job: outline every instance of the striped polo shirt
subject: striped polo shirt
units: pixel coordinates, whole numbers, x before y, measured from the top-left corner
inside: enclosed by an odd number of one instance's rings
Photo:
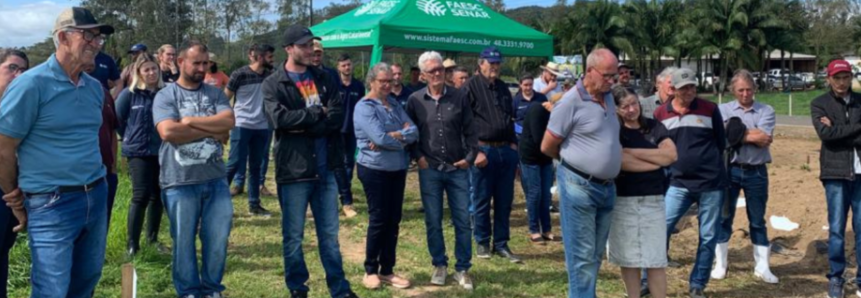
[[[726,140],[722,117],[718,107],[715,103],[698,98],[695,98],[689,107],[689,112],[681,114],[674,110],[671,101],[666,102],[657,109],[654,114],[656,120],[662,122],[669,132],[670,137],[676,145],[678,158],[670,167],[671,178],[670,185],[675,187],[684,188],[692,192],[700,192],[716,190],[726,187],[727,183],[727,176],[723,156],[723,150],[726,146]]]

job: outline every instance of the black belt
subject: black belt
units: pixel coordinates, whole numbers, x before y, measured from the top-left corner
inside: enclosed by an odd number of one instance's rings
[[[732,168],[733,167],[737,167],[743,170],[754,169],[764,166],[766,165],[762,164],[756,165],[751,164],[735,163],[731,163]]]
[[[560,163],[566,168],[570,170],[576,174],[582,177],[590,182],[599,184],[604,185],[608,185],[614,183],[613,179],[603,179],[595,177],[589,174],[583,172],[577,169],[570,165],[566,162],[560,159]]]
[[[105,181],[104,177],[101,177],[90,183],[85,185],[69,186],[59,186],[56,192],[34,193],[28,193],[29,196],[36,195],[57,193],[61,194],[77,192],[88,192],[98,186]]]

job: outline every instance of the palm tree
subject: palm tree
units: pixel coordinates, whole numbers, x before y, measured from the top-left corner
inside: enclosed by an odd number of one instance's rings
[[[677,52],[675,38],[682,31],[677,27],[682,10],[682,3],[678,0],[661,1],[657,0],[630,0],[623,5],[624,14],[626,21],[626,29],[635,52],[631,53],[638,59],[651,61],[647,67],[650,71],[641,68],[641,73],[648,74],[650,78],[658,71],[661,65],[661,57],[665,55],[675,56]]]
[[[621,51],[632,52],[632,47],[624,31],[626,24],[621,12],[621,8],[616,2],[605,0],[598,0],[593,2],[587,2],[579,1],[574,3],[574,11],[563,19],[559,27],[563,45],[561,48],[583,53],[584,57],[595,48],[606,48],[618,55]]]
[[[707,52],[719,54],[720,85],[718,91],[722,93],[725,88],[728,69],[728,62],[732,59],[738,57],[740,51],[747,41],[743,30],[748,26],[749,18],[746,7],[751,0],[708,0],[697,2],[697,7],[694,13],[697,19],[696,26],[703,38],[702,49]]]

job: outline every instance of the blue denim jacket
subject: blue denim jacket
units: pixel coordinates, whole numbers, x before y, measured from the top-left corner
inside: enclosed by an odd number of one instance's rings
[[[396,99],[390,96],[386,99],[389,106],[388,110],[378,99],[363,98],[356,106],[354,114],[354,128],[359,152],[357,158],[357,163],[368,168],[384,171],[396,171],[408,169],[409,163],[409,155],[406,146],[417,141],[419,135],[417,128],[413,122],[407,115],[404,109]],[[403,140],[395,139],[387,134],[396,131],[403,135]],[[377,150],[370,150],[370,143],[375,145]],[[404,129],[404,123],[409,123],[408,127]]]

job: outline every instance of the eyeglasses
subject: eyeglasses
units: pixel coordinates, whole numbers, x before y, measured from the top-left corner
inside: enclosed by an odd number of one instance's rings
[[[69,29],[71,30],[66,30],[66,32],[76,32],[81,33],[83,39],[87,42],[92,43],[94,40],[100,46],[104,44],[107,37],[106,35],[102,34],[97,34],[90,31],[78,29]]]
[[[604,80],[615,80],[619,77],[618,73],[604,73],[599,70],[596,68],[591,68],[595,71],[602,75]]]
[[[6,66],[6,69],[13,73],[19,72],[23,73],[24,72],[28,69],[27,67],[19,66],[20,65],[10,63],[10,64]]]
[[[439,74],[444,72],[445,70],[445,68],[441,66],[434,68],[427,71],[425,71],[425,73],[432,74]]]

